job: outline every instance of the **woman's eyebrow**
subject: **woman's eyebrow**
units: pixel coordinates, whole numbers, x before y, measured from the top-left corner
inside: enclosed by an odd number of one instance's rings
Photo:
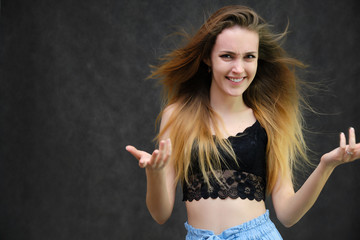
[[[222,50],[224,51],[220,51],[220,53],[225,54],[239,55],[241,55],[232,51]],[[254,54],[254,55],[258,53],[257,51],[250,51],[246,52],[242,55],[245,55]]]

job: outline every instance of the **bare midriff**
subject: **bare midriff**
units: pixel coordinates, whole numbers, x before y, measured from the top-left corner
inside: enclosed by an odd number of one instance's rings
[[[264,201],[259,201],[239,198],[235,199],[228,198],[226,199],[213,199],[200,199],[199,201],[193,200],[192,202],[186,201],[186,206],[188,218],[188,223],[195,228],[201,229],[212,230],[215,234],[219,234],[225,230],[232,227],[236,226],[249,221],[263,215],[266,211],[265,205]]]

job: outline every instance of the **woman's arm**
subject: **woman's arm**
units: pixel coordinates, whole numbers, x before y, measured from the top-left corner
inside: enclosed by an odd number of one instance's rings
[[[165,223],[171,214],[174,206],[176,186],[175,179],[175,171],[172,163],[168,164],[171,159],[171,144],[168,132],[164,133],[164,139],[167,138],[166,140],[161,140],[159,144],[159,149],[154,151],[151,155],[149,153],[139,150],[132,146],[127,146],[126,150],[130,152],[135,158],[139,160],[139,165],[141,168],[145,168],[147,180],[147,184],[146,203],[149,211],[154,220],[158,223],[161,224]],[[168,111],[164,111],[161,123],[160,130],[165,126],[171,113]]]
[[[340,137],[340,146],[332,151],[322,156],[319,164],[300,189],[295,194],[290,178],[281,178],[279,177],[272,193],[272,198],[274,206],[278,219],[284,226],[289,227],[293,225],[300,220],[305,213],[313,206],[325,184],[335,167],[344,163],[353,161],[356,159],[360,158],[360,144],[356,144],[355,136],[355,132],[353,128],[350,128],[349,133],[349,145],[346,145],[345,135],[341,132]]]

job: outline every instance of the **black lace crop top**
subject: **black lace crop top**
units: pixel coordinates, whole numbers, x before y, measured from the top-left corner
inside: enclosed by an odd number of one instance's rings
[[[228,138],[236,155],[238,165],[231,157],[223,156],[227,164],[221,163],[221,169],[215,171],[222,184],[217,181],[214,176],[209,175],[210,187],[206,184],[197,163],[197,159],[193,157],[192,160],[191,171],[189,175],[189,184],[183,183],[183,201],[187,201],[198,200],[202,198],[207,199],[210,197],[214,199],[219,198],[224,199],[228,197],[233,199],[237,198],[254,200],[258,201],[265,200],[266,180],[266,154],[267,136],[265,131],[257,120],[253,125],[249,127],[243,132]]]

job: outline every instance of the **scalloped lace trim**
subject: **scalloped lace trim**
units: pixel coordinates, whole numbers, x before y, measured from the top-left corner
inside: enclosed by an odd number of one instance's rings
[[[199,200],[202,198],[207,199],[210,197],[213,199],[219,198],[224,199],[228,197],[235,199],[239,197],[242,199],[256,200],[257,201],[265,200],[265,183],[263,178],[254,174],[245,172],[241,172],[234,170],[217,170],[216,173],[220,180],[222,184],[219,183],[214,177],[210,177],[210,189],[204,181],[202,174],[198,174],[190,176],[189,179],[190,184],[184,183],[183,196],[183,201]]]

